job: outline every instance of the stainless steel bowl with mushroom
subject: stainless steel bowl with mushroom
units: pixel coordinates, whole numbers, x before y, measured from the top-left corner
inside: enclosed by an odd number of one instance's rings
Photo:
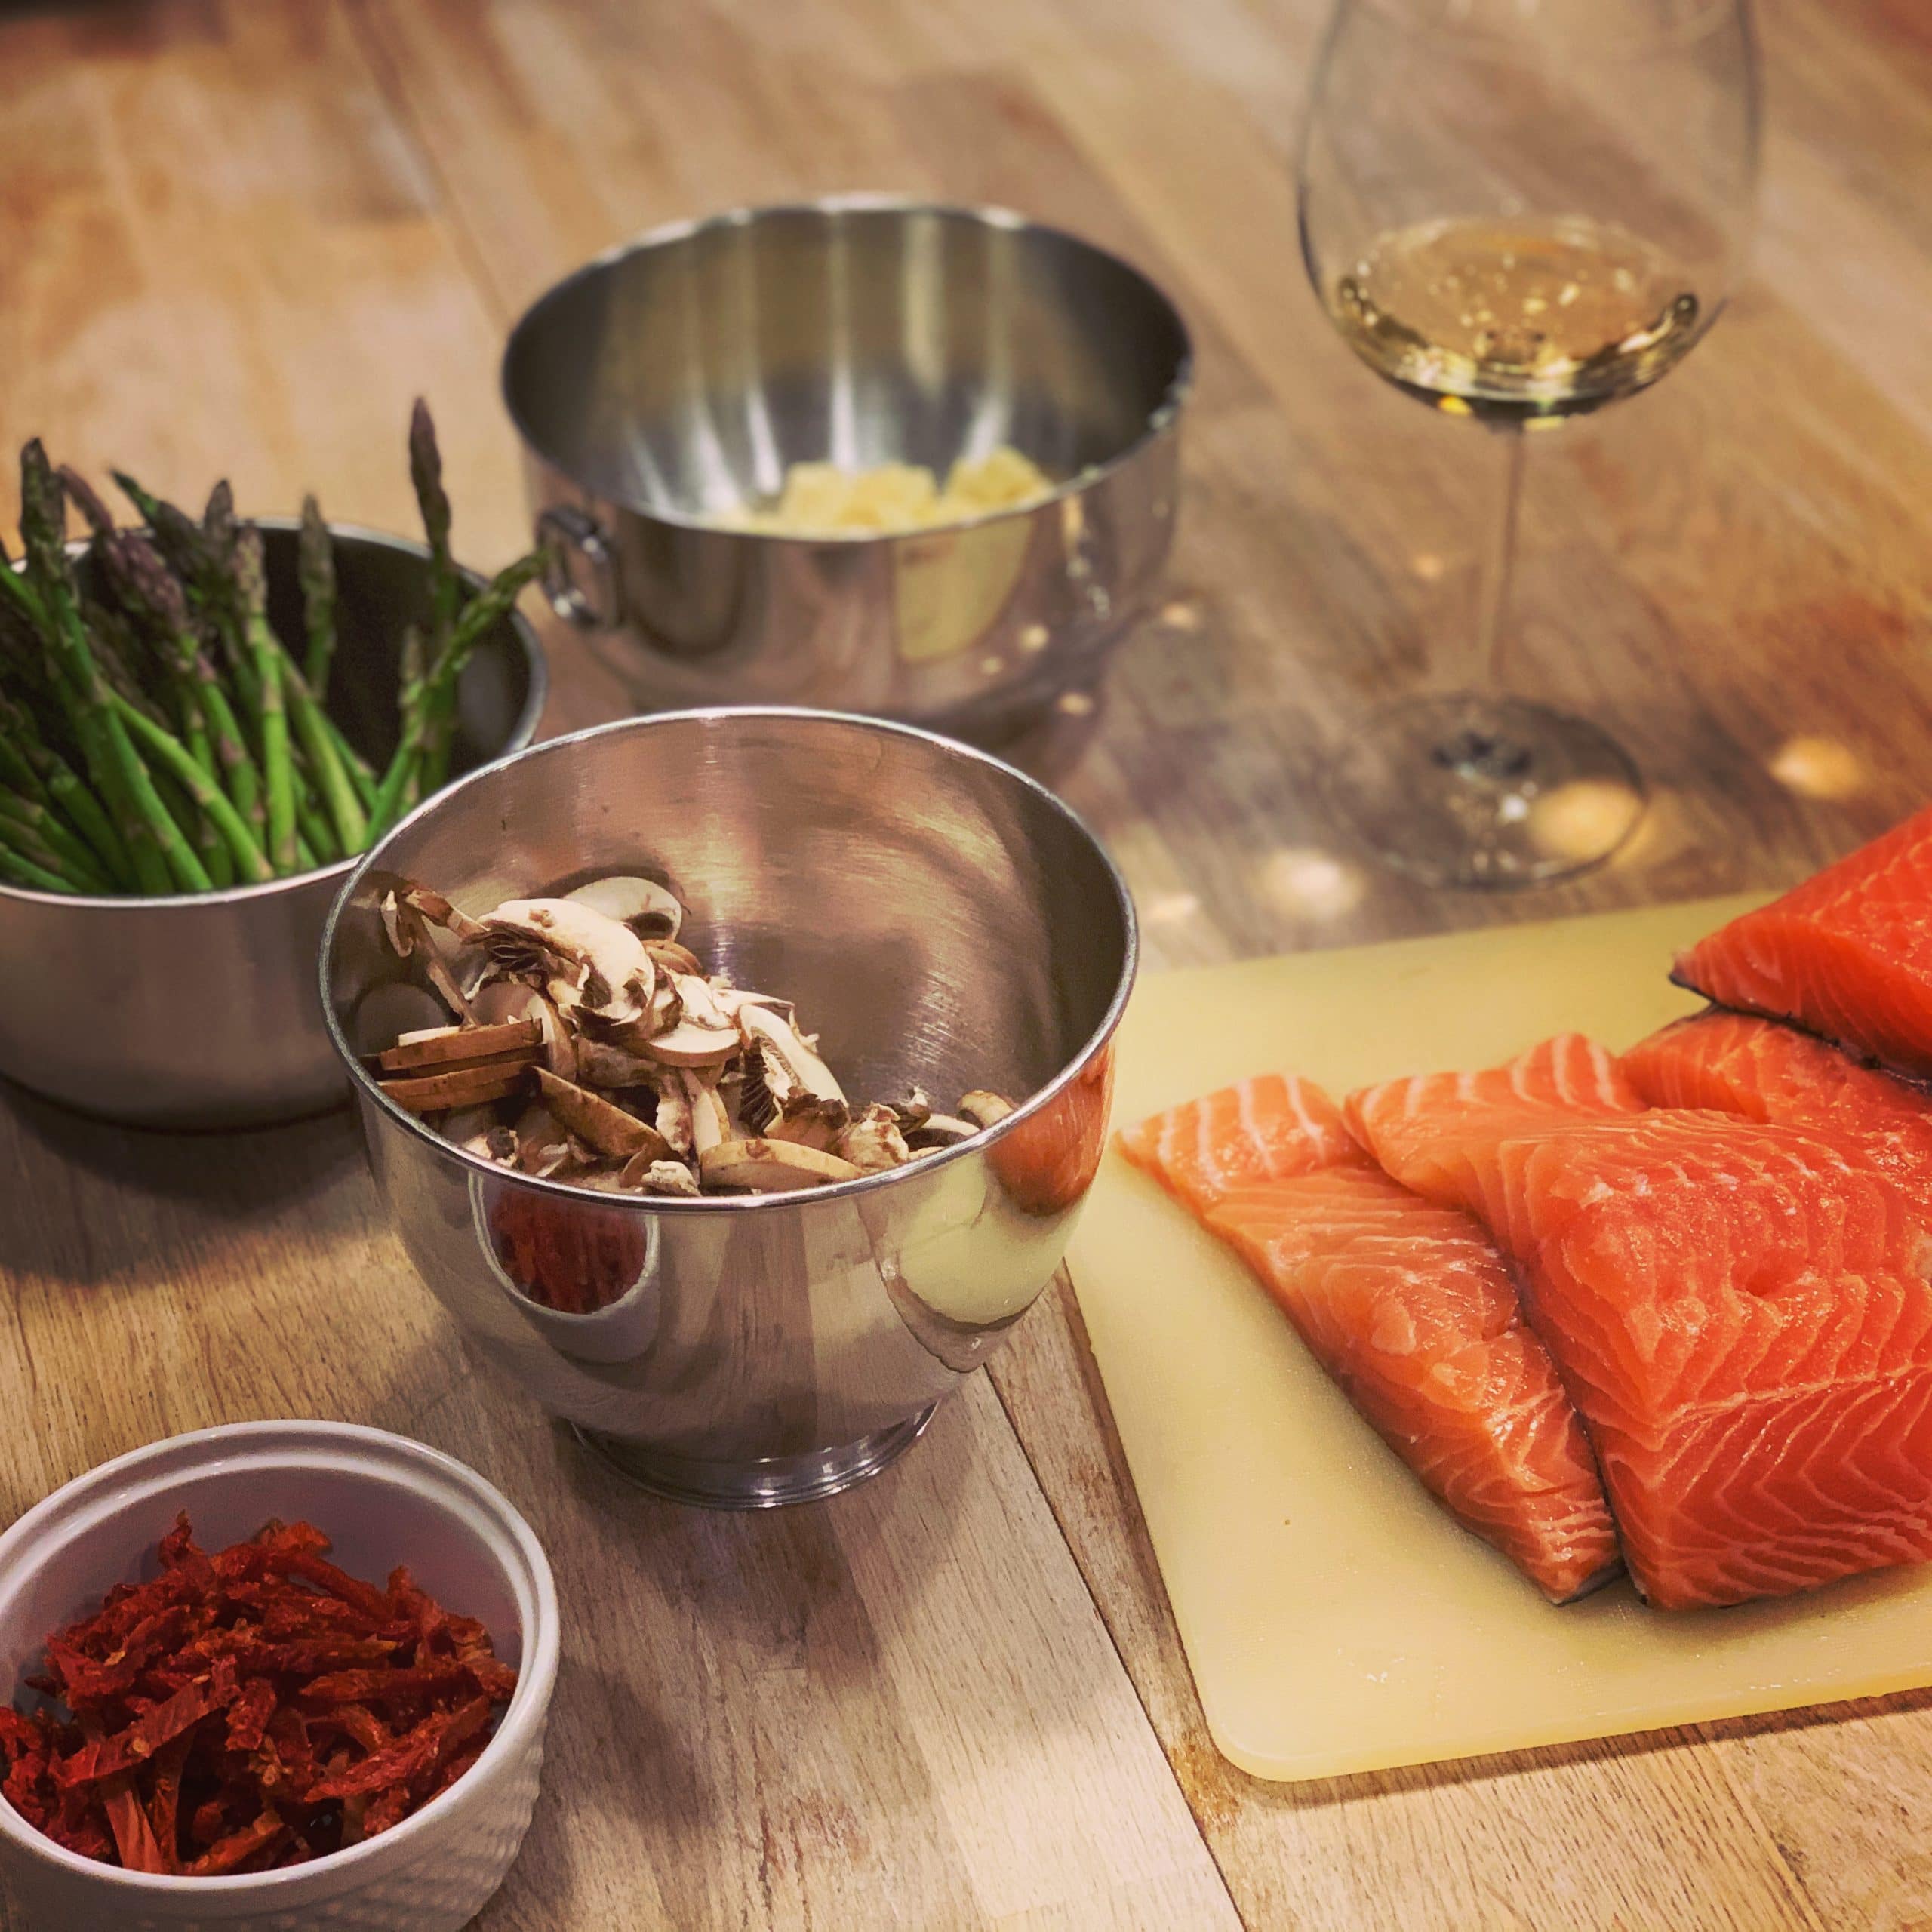
[[[512,898],[475,918],[432,889],[405,883],[383,894],[383,926],[398,960],[415,958],[451,1015],[448,1023],[405,1029],[373,1060],[382,1091],[470,1153],[504,1167],[605,1192],[694,1199],[707,1194],[770,1193],[832,1184],[908,1164],[995,1124],[1013,1111],[1011,1102],[983,1088],[969,1091],[947,1114],[914,1084],[894,1100],[854,1104],[787,998],[737,985],[679,942],[685,908],[666,888],[650,878],[616,876],[592,880],[556,898]]]
[[[918,1435],[940,1399],[985,1359],[1052,1278],[1100,1161],[1111,1096],[1111,1040],[1134,975],[1135,928],[1125,888],[1094,837],[1051,794],[996,759],[913,728],[828,712],[746,709],[631,719],[538,746],[463,780],[410,817],[362,863],[337,901],[323,950],[324,1002],[338,1050],[352,1072],[375,1174],[416,1268],[483,1355],[645,1487],[693,1503],[755,1507],[829,1494],[877,1471]]]

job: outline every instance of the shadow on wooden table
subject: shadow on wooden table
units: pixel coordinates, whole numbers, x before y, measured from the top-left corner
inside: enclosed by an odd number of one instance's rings
[[[352,1226],[369,1212],[358,1187],[341,1184],[358,1177],[365,1157],[352,1113],[344,1109],[293,1125],[229,1133],[174,1133],[123,1128],[78,1115],[12,1087],[0,1086],[0,1160],[11,1174],[9,1212],[0,1216],[0,1268],[91,1285],[111,1279],[153,1278],[179,1255],[205,1249],[228,1227],[237,1232],[292,1217],[318,1232]]]

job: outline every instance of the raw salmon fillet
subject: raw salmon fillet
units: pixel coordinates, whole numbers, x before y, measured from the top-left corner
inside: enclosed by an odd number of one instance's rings
[[[1739,917],[1678,957],[1672,977],[1718,1004],[1789,1020],[1906,1072],[1932,1075],[1932,808],[1929,807],[1768,906]]]
[[[1198,1214],[1204,1215],[1231,1192],[1253,1182],[1278,1180],[1343,1162],[1367,1163],[1367,1158],[1345,1125],[1340,1111],[1324,1093],[1310,1083],[1275,1073],[1254,1077],[1156,1115],[1118,1136],[1123,1150],[1136,1164],[1154,1175]]]
[[[1645,1103],[1610,1052],[1581,1035],[1566,1034],[1543,1042],[1500,1067],[1478,1071],[1417,1076],[1359,1090],[1346,1101],[1346,1124],[1386,1172],[1411,1189],[1444,1204],[1473,1209],[1478,1196],[1469,1162],[1505,1139],[1641,1112]]]
[[[1589,1427],[1635,1580],[1654,1604],[1680,1609],[1794,1592],[1857,1572],[1932,1558],[1932,1214],[1852,1142],[1810,1128],[1741,1121],[1706,1112],[1662,1110],[1496,1140],[1464,1157],[1475,1211],[1524,1267],[1528,1313]]]
[[[1552,1601],[1567,1601],[1613,1574],[1619,1560],[1615,1533],[1589,1443],[1544,1347],[1524,1324],[1515,1281],[1495,1245],[1466,1215],[1424,1201],[1377,1171],[1344,1129],[1334,1103],[1311,1084],[1268,1075],[1158,1116],[1121,1137],[1130,1157],[1161,1177],[1248,1261],[1314,1355],[1367,1422],[1460,1521],[1509,1558]],[[1217,1187],[1201,1177],[1245,1171],[1272,1176]]]
[[[1814,1128],[1855,1140],[1888,1173],[1922,1185],[1932,1178],[1932,1095],[1857,1061],[1817,1037],[1755,1016],[1715,1010],[1668,1026],[1631,1049],[1622,1058],[1623,1070],[1636,1091],[1652,1106],[1709,1109],[1737,1115],[1758,1121]]]

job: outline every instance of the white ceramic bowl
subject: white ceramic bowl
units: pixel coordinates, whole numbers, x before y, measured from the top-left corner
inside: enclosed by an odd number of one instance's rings
[[[311,1521],[334,1540],[332,1559],[352,1574],[379,1581],[400,1561],[446,1607],[484,1621],[500,1656],[519,1670],[518,1688],[493,1740],[470,1772],[392,1832],[308,1864],[270,1873],[196,1879],[134,1874],[65,1851],[0,1801],[0,1866],[26,1928],[46,1932],[457,1932],[497,1890],[517,1854],[532,1816],[560,1643],[552,1576],[527,1522],[498,1491],[460,1463],[421,1444],[374,1429],[328,1422],[279,1421],[229,1426],[170,1438],[103,1465],[54,1494],[0,1537],[0,1695],[13,1698],[50,1632],[92,1610],[112,1583],[155,1574],[155,1546],[180,1509],[189,1512],[198,1543],[214,1549],[254,1534],[270,1517]]]

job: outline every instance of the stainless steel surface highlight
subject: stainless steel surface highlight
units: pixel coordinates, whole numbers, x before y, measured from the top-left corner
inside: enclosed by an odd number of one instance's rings
[[[349,1088],[315,996],[315,962],[329,909],[354,860],[290,878],[202,894],[137,900],[52,895],[0,884],[0,1075],[78,1111],[131,1124],[160,1128],[229,1128],[301,1118],[346,1101]],[[339,581],[339,639],[330,707],[357,748],[380,762],[394,749],[393,701],[403,629],[429,614],[427,552],[420,545],[347,525],[333,525]],[[463,676],[454,764],[459,772],[530,743],[539,721],[548,681],[540,647],[528,623],[514,613],[485,638]],[[293,520],[262,518],[272,617],[283,637],[302,635]]]
[[[591,263],[537,300],[511,334],[502,368],[505,402],[524,439],[533,509],[560,559],[552,598],[645,709],[724,702],[826,705],[996,736],[1069,688],[1088,685],[1152,594],[1171,545],[1178,494],[1178,419],[1192,379],[1187,330],[1168,299],[1137,269],[1078,238],[1004,211],[853,195],[797,206],[747,209],[658,229]],[[720,518],[777,493],[792,463],[829,460],[855,469],[904,460],[946,474],[956,458],[1010,443],[1064,482],[1035,506],[908,535],[801,539],[730,528]]]
[[[412,1260],[432,1291],[494,1364],[642,1485],[682,1501],[757,1507],[826,1496],[871,1475],[917,1436],[934,1406],[987,1356],[1053,1277],[1100,1160],[1111,1100],[1112,1041],[1136,968],[1134,912],[1119,875],[1081,822],[1035,782],[985,755],[908,728],[819,712],[744,709],[631,719],[537,746],[457,785],[399,826],[346,884],[324,941],[323,994],[339,1049],[353,1069],[374,1169]],[[398,875],[432,884],[466,911],[614,872],[658,878],[690,907],[686,941],[740,981],[791,997],[851,1093],[891,1098],[916,1081],[943,1105],[983,1085],[1026,1101],[992,1131],[909,1166],[810,1192],[683,1201],[588,1192],[505,1170],[457,1149],[382,1095],[357,1058],[416,1020],[416,995],[381,931],[380,895]],[[607,1305],[569,1315],[530,1300],[506,1268],[512,1232],[614,1269]]]

